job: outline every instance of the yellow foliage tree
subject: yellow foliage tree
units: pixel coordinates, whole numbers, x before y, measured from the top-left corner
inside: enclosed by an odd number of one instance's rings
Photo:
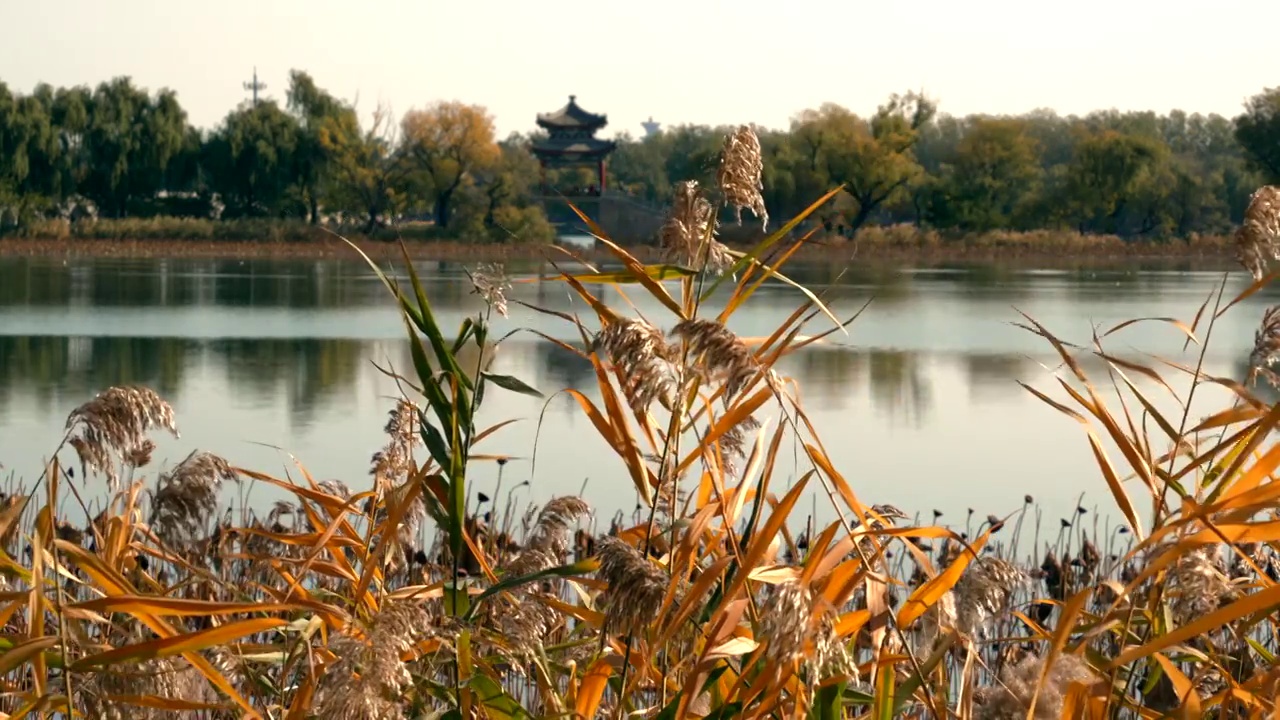
[[[402,137],[405,156],[420,172],[425,185],[429,185],[433,198],[435,220],[440,227],[448,227],[450,216],[451,202],[466,178],[499,162],[502,154],[496,141],[493,118],[484,107],[453,101],[440,101],[424,109],[409,111],[402,120]]]

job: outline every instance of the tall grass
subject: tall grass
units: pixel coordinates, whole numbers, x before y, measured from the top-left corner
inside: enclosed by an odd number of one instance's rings
[[[412,354],[413,373],[384,369],[404,389],[386,424],[387,446],[371,459],[371,488],[358,491],[310,476],[275,478],[200,452],[149,480],[153,432],[178,431],[172,407],[148,389],[111,387],[70,414],[65,441],[88,481],[113,486],[111,506],[76,528],[58,514],[64,502],[82,505],[80,483],[58,459],[0,514],[3,708],[10,715],[158,718],[689,717],[1263,717],[1275,711],[1278,503],[1280,450],[1268,440],[1280,414],[1237,379],[1206,376],[1199,364],[1218,318],[1267,285],[1272,273],[1229,300],[1227,278],[1188,323],[1159,319],[1199,349],[1197,363],[1122,361],[1103,346],[1131,322],[1098,333],[1087,348],[1066,343],[1028,317],[1025,324],[1059,354],[1064,370],[1053,392],[1026,388],[1082,426],[1131,543],[1122,547],[1070,520],[1048,549],[997,543],[997,532],[1027,517],[992,518],[969,534],[910,522],[898,508],[873,502],[880,479],[834,467],[791,382],[773,368],[778,359],[848,327],[816,294],[798,286],[796,311],[764,341],[744,342],[727,325],[765,282],[792,283],[781,271],[806,241],[790,232],[835,192],[743,253],[717,240],[716,203],[759,208],[758,145],[744,128],[728,140],[718,189],[684,184],[662,236],[667,263],[645,265],[596,231],[621,270],[561,271],[557,277],[587,308],[586,317],[549,310],[580,337],[584,350],[546,338],[591,361],[599,397],[564,389],[618,456],[618,482],[644,499],[637,522],[615,518],[606,531],[582,499],[565,495],[523,514],[499,491],[482,497],[469,482],[476,463],[506,463],[494,447],[505,424],[477,426],[478,411],[494,392],[542,393],[516,378],[497,374],[468,345],[487,346],[508,303],[500,270],[484,267],[472,279],[487,308],[447,334],[405,253],[405,281],[370,265],[396,301]],[[292,498],[261,514],[217,512],[225,489],[255,483],[281,488]],[[593,282],[652,296],[665,310],[661,318],[607,306],[586,289]],[[835,521],[802,530],[798,500],[811,488],[827,498]],[[1233,404],[1208,418],[1190,418],[1190,401],[1212,385],[1229,390]],[[1129,380],[1138,374],[1157,379],[1184,411],[1167,416]],[[1280,341],[1271,325],[1259,333],[1256,365],[1264,375]],[[805,465],[794,483],[783,478],[782,448],[797,447]],[[1242,247],[1271,258],[1277,235],[1242,234]],[[1105,362],[1105,384],[1085,375],[1083,359]],[[708,313],[704,303],[717,292],[728,298],[721,313]]]
[[[182,256],[217,254],[230,256],[326,254],[333,249],[333,231],[364,239],[369,246],[400,239],[412,242],[415,257],[425,252],[442,259],[468,261],[493,257],[542,258],[556,233],[533,209],[502,208],[495,228],[458,230],[420,223],[408,223],[367,233],[357,227],[323,227],[296,220],[266,219],[215,220],[161,217],[144,219],[48,220],[25,226],[8,237],[0,237],[0,252],[24,254],[105,254]],[[1223,258],[1233,239],[1226,236],[1194,234],[1183,238],[1126,238],[1056,229],[1022,231],[944,232],[908,224],[863,227],[851,239],[811,217],[792,233],[809,237],[794,259],[846,262],[852,254],[862,261],[1028,260],[1085,261],[1155,258]],[[758,223],[725,226],[718,237],[726,246],[743,249],[752,247],[769,236]],[[640,242],[626,249],[639,259],[650,260],[656,255],[654,248]],[[590,253],[603,261],[613,257],[597,250]]]
[[[503,206],[495,212],[495,227],[442,228],[430,223],[410,222],[370,230],[357,223],[319,225],[296,219],[268,218],[242,218],[222,220],[162,216],[147,218],[101,218],[76,220],[56,219],[42,220],[13,229],[11,235],[19,239],[70,241],[106,240],[117,241],[235,242],[282,243],[322,242],[329,240],[335,230],[377,240],[394,240],[400,238],[418,241],[468,241],[479,244],[495,241],[525,240],[537,243],[549,242],[555,236],[540,209]]]

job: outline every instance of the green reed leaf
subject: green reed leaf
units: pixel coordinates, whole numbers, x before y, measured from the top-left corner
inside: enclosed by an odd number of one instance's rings
[[[816,693],[811,715],[816,720],[843,720],[844,691],[847,684],[840,682],[820,687]]]
[[[419,411],[420,429],[420,434],[433,460],[446,472],[451,471],[452,455],[445,439],[440,432],[421,411]]]
[[[525,575],[507,578],[487,588],[483,592],[472,599],[472,609],[476,608],[486,599],[500,592],[508,591],[549,577],[575,577],[585,575],[596,571],[599,567],[599,561],[594,557],[589,557],[567,565],[558,566]]]
[[[514,698],[503,690],[493,679],[483,674],[476,674],[468,680],[467,684],[470,689],[475,692],[479,701],[488,712],[488,717],[511,719],[533,717]]]
[[[541,399],[546,398],[541,392],[512,376],[495,374],[486,372],[481,374],[484,379],[504,389],[525,395]]]
[[[450,351],[456,356],[461,350],[464,344],[478,328],[474,318],[468,317],[463,320],[457,336]]]
[[[422,384],[423,393],[443,427],[452,427],[457,420],[454,407],[444,393],[440,385],[436,380],[420,336],[413,328],[409,327],[411,357]]]
[[[446,583],[442,589],[443,595],[442,601],[450,617],[469,617],[473,607],[473,601],[468,591],[468,585],[465,580],[454,583]]]

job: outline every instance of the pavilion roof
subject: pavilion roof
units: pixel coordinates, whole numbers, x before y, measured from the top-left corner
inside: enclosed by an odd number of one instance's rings
[[[575,95],[570,95],[568,103],[557,111],[550,113],[541,113],[537,115],[537,124],[546,129],[574,129],[593,130],[601,128],[607,125],[607,116],[602,114],[596,114],[586,111],[577,104]]]

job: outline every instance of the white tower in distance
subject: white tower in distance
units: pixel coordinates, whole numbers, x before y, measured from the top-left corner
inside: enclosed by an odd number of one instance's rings
[[[660,123],[654,121],[651,115],[648,121],[642,122],[641,124],[645,132],[645,136],[648,137],[655,135],[660,131]]]

